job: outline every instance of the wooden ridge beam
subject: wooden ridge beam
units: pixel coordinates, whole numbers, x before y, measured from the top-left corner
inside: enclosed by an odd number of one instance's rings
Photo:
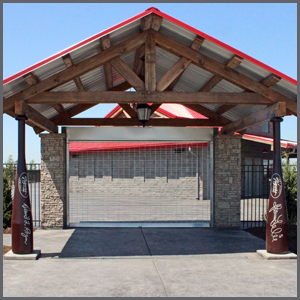
[[[142,125],[137,118],[73,118],[68,120],[60,122],[61,123],[57,125],[87,126],[142,126]],[[218,122],[213,120],[201,119],[186,119],[182,118],[174,119],[159,119],[154,118],[149,120],[146,124],[146,126],[167,126],[174,127],[197,126],[223,126]]]
[[[52,122],[45,117],[34,109],[28,105],[23,101],[17,101],[15,105],[15,114],[18,115],[25,115],[28,119],[29,122],[38,126],[39,127],[52,133],[57,133],[58,129],[57,125]]]
[[[155,37],[157,45],[165,50],[178,56],[183,56],[191,60],[193,64],[210,72],[238,86],[243,89],[252,91],[261,95],[269,99],[274,102],[286,102],[288,109],[295,115],[297,115],[297,102],[263,85],[263,84],[252,79],[243,74],[240,73],[235,70],[228,67],[217,61],[194,50],[158,32],[155,32]]]
[[[215,75],[198,91],[201,92],[208,92],[219,83],[222,79],[222,78],[216,75]],[[227,62],[226,66],[233,69],[237,67],[243,60],[243,58],[237,55],[235,55]]]
[[[254,105],[252,104],[263,105],[272,104],[272,101],[264,97],[254,93],[215,93],[205,92],[201,93],[197,92],[149,92],[143,92],[100,91],[102,92],[95,91],[90,92],[44,92],[27,100],[27,103],[44,104],[70,103],[85,104],[110,103],[154,103],[158,104],[163,103],[197,104],[243,104]]]
[[[286,115],[286,103],[284,102],[278,102],[252,114],[241,119],[230,123],[231,124],[228,124],[222,128],[221,133],[227,134],[228,133],[232,133],[241,131],[258,124],[263,123],[270,120],[271,118],[276,117],[281,117]]]
[[[80,63],[58,73],[53,75],[46,79],[10,97],[3,99],[3,112],[14,106],[15,101],[26,100],[43,92],[52,89],[61,85],[102,65],[113,58],[118,56],[132,51],[144,44],[147,35],[147,31],[139,34],[110,48],[80,62]]]
[[[159,91],[163,91],[168,87],[170,86],[171,91],[172,90],[176,84],[187,67],[190,65],[192,61],[184,57],[181,57],[179,61],[175,64],[173,66],[160,80],[157,84],[157,86],[156,90]],[[191,46],[191,49],[198,51],[205,39],[199,36],[196,36]]]

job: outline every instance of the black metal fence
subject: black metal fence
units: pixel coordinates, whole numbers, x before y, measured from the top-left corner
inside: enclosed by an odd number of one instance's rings
[[[28,181],[28,185],[30,198],[32,214],[33,221],[33,225],[35,228],[40,227],[41,223],[41,219],[40,215],[41,211],[40,206],[40,164],[26,164],[27,168]],[[6,172],[6,176],[8,176],[11,182],[11,185],[12,197],[14,197],[14,181],[16,170],[16,165],[7,164],[3,164],[3,172],[7,171]]]
[[[268,206],[268,201],[270,190],[270,180],[272,173],[272,165],[242,165],[242,186],[241,197],[240,218],[242,227],[255,227],[262,226],[266,218]]]

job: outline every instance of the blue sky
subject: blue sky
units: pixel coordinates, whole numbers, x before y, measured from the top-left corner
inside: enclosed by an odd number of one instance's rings
[[[241,51],[291,77],[297,80],[297,4],[293,3],[286,4],[282,3],[190,3],[186,4],[178,3],[90,3],[86,4],[78,3],[3,3],[3,78],[6,78],[66,48],[139,13],[152,6],[156,7],[163,12]],[[3,161],[6,161],[10,153],[17,160],[17,121],[4,113],[3,118]],[[40,138],[36,135],[31,127],[26,126],[26,160],[40,162]],[[297,141],[297,117],[286,117],[282,125],[281,138]],[[77,116],[83,117],[104,117],[115,105],[98,105],[90,111]]]

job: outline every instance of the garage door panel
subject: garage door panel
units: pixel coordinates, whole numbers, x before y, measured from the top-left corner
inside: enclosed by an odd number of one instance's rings
[[[82,145],[69,146],[69,191],[68,208],[69,222],[78,224],[86,222],[191,222],[210,221],[210,173],[211,169],[209,143],[147,143],[147,147],[142,145],[146,143],[124,143],[124,147],[119,143],[104,143],[101,148],[101,143],[85,142],[87,151]]]

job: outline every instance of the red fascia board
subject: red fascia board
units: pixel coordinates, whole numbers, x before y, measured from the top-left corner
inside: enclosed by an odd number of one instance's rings
[[[282,78],[290,82],[295,85],[297,85],[297,80],[294,79],[282,73],[263,63],[244,53],[218,40],[198,30],[193,27],[186,24],[152,7],[151,12],[152,12],[188,30],[206,39],[239,56],[249,61]]]
[[[56,54],[45,59],[29,67],[15,74],[10,76],[3,80],[3,85],[4,85],[15,79],[16,79],[28,73],[33,71],[38,68],[58,58],[91,42],[118,29],[147,15],[153,12],[150,10],[146,11],[141,13],[124,21],[105,30],[89,38],[70,47],[66,49],[61,51]]]

